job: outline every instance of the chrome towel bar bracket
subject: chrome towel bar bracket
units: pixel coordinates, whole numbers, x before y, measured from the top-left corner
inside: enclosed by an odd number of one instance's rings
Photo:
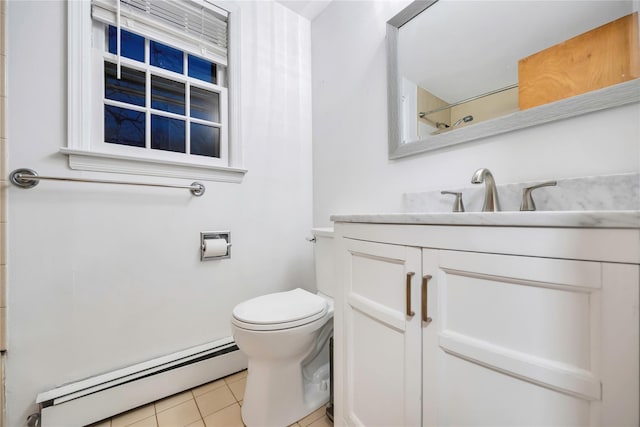
[[[12,171],[9,177],[11,182],[17,186],[25,189],[34,187],[42,180],[64,181],[79,182],[95,183],[142,186],[155,187],[172,188],[189,189],[194,196],[202,196],[205,192],[205,186],[199,182],[194,182],[190,185],[182,185],[162,184],[146,183],[121,181],[85,179],[73,178],[59,177],[39,176],[34,170],[23,168]]]

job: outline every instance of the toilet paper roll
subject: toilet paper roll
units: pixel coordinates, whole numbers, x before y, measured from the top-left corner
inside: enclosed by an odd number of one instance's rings
[[[226,256],[228,248],[227,240],[223,238],[216,238],[214,239],[204,239],[204,251],[203,256],[207,257]]]

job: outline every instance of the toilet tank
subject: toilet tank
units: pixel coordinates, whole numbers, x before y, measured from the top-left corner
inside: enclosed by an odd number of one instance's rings
[[[313,228],[312,232],[316,240],[314,246],[315,270],[317,290],[327,296],[334,297],[334,290],[336,281],[334,277],[334,263],[333,240],[333,228]]]

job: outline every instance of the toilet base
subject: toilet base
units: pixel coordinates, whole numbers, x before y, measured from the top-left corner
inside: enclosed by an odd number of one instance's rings
[[[242,409],[242,419],[247,427],[269,426],[278,427],[288,426],[303,418],[325,404],[329,402],[329,388],[327,383],[315,383],[304,379],[302,373],[300,365],[284,364],[280,365],[272,363],[266,364],[249,360],[248,375]]]

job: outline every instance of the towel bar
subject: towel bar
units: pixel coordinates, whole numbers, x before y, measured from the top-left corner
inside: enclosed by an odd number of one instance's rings
[[[146,183],[123,181],[101,180],[60,177],[39,176],[34,170],[23,168],[14,170],[9,176],[10,180],[13,184],[22,188],[32,188],[36,186],[40,180],[66,181],[79,182],[113,184],[126,185],[132,185],[156,187],[189,189],[194,196],[202,196],[205,192],[205,186],[199,182],[194,182],[190,185],[157,184],[151,183]]]

